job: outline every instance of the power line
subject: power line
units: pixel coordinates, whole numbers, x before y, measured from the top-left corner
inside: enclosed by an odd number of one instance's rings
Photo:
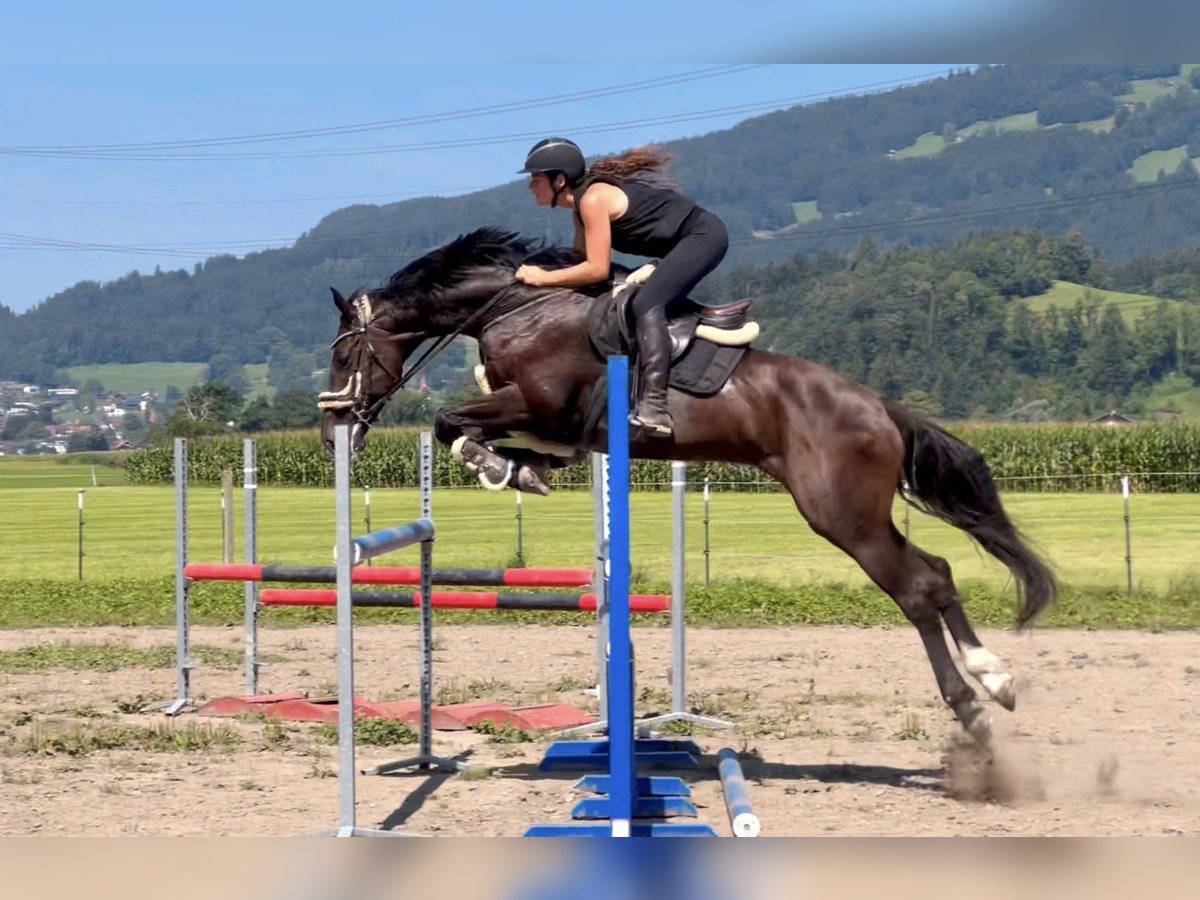
[[[401,192],[382,192],[367,194],[307,197],[225,200],[118,200],[61,198],[41,198],[0,196],[0,203],[56,204],[102,206],[208,206],[276,204],[318,202],[334,202],[388,198],[434,198],[443,196],[487,190],[497,185],[489,184],[457,187],[450,187]]]
[[[852,235],[898,228],[917,228],[1020,213],[1072,208],[1089,204],[1155,194],[1171,190],[1200,187],[1200,181],[1178,181],[1113,189],[1081,195],[968,210],[948,211],[926,215],[821,227],[811,227],[766,238],[743,236],[731,238],[731,245],[758,245]],[[298,242],[299,238],[281,238],[169,244],[107,244],[71,241],[0,232],[0,249],[32,250],[36,249],[99,252],[122,252],[169,257],[178,256],[193,258],[208,251],[224,255],[236,250],[295,249],[280,245],[287,241]],[[337,232],[304,238],[304,246],[332,245],[354,240],[397,239],[427,234],[427,228],[402,231],[392,229],[377,231]],[[384,260],[388,257],[342,257],[341,261]]]
[[[132,153],[117,153],[105,150],[72,149],[68,150],[0,148],[0,155],[62,159],[148,161],[198,161],[335,158],[499,145],[531,140],[544,135],[545,129],[535,132],[525,132],[411,143],[311,150],[191,154],[139,150]],[[557,129],[574,134],[598,134],[654,126],[683,123],[760,112],[774,111],[817,99],[829,99],[918,83],[947,74],[951,70],[939,70],[931,73],[860,85],[837,91],[826,91],[674,114]]]
[[[979,210],[970,210],[902,219],[898,219],[818,230],[805,234],[791,234],[778,237],[776,241],[859,234],[891,228],[910,226],[914,228],[1027,211],[1058,208],[1071,208],[1097,202],[1134,198],[1139,196],[1200,187],[1200,181],[1179,181],[1112,190],[1056,200],[1019,203]],[[43,315],[38,317],[38,321],[66,326],[76,330],[103,332],[107,326]],[[395,263],[395,257],[367,256],[341,257],[337,262],[348,264],[371,262]],[[759,243],[761,239],[749,238],[735,238],[731,244]],[[0,238],[21,237],[0,234]],[[77,249],[90,249],[84,245]],[[151,330],[150,333],[167,333]]]
[[[0,146],[0,153],[55,153],[61,151],[111,151],[206,147],[283,141],[393,129],[410,126],[468,119],[641,91],[763,68],[763,64],[713,66],[689,72],[540,98],[395,119],[321,128],[214,138],[116,144],[66,145],[23,147]]]

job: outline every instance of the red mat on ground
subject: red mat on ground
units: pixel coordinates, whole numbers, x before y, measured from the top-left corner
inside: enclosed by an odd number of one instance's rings
[[[561,703],[514,707],[493,701],[480,700],[466,703],[432,707],[431,724],[434,729],[444,731],[465,730],[482,721],[489,721],[498,726],[510,725],[524,731],[560,730],[594,722],[595,718],[577,707]],[[234,716],[256,714],[296,721],[332,724],[337,724],[338,711],[336,698],[312,699],[301,693],[220,698],[207,702],[197,710],[197,714],[211,716]],[[414,700],[370,702],[355,697],[356,716],[396,719],[418,726],[420,719],[419,702]]]

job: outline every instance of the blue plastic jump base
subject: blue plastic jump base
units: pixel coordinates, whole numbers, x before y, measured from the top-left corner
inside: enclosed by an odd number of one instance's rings
[[[638,776],[637,766],[695,767],[699,749],[692,741],[635,740],[633,657],[630,624],[629,451],[628,358],[618,355],[608,359],[608,481],[609,489],[608,582],[609,615],[607,683],[608,740],[555,742],[538,768],[542,772],[578,769],[608,771],[579,782],[598,795],[578,801],[572,812],[573,818],[584,821],[536,825],[524,832],[526,837],[602,837],[717,836],[713,827],[702,823],[659,821],[669,817],[696,817],[696,808],[690,799],[690,790],[678,779]]]
[[[543,759],[539,764],[539,771],[549,772],[581,770],[608,771],[610,742],[604,739],[585,741],[558,741],[549,746]],[[634,753],[636,765],[680,768],[696,767],[699,749],[692,741],[675,741],[653,739],[635,742]]]

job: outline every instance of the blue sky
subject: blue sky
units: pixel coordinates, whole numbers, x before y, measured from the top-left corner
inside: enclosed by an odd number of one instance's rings
[[[0,41],[0,302],[20,312],[80,280],[108,281],[134,270],[185,268],[218,252],[240,253],[289,243],[331,211],[354,202],[387,203],[409,196],[459,193],[509,181],[535,134],[574,135],[590,154],[714,131],[770,109],[943,72],[948,63],[793,63],[794,59],[868,59],[941,58],[917,53],[915,39],[953,33],[986,34],[1029,13],[1035,0],[843,0],[839,3],[681,0],[549,6],[459,0],[430,4],[207,0],[202,4],[69,1],[6,6]],[[635,89],[538,106],[319,137],[142,153],[45,149],[203,140],[358,125],[512,104],[654,80]],[[469,141],[469,146],[429,147],[444,141]]]
[[[187,268],[210,255],[288,245],[332,210],[354,203],[385,203],[417,195],[462,193],[512,180],[533,137],[546,132],[575,136],[589,154],[713,131],[755,114],[753,107],[777,108],[817,97],[928,76],[950,68],[940,64],[720,66],[692,64],[673,66],[428,65],[424,66],[8,66],[0,68],[0,121],[5,122],[3,148],[32,148],[58,155],[27,156],[0,151],[0,302],[19,312],[80,280],[109,280],[135,270]],[[222,146],[138,151],[76,149],[89,146],[214,139],[354,125],[490,107],[622,86],[633,88],[606,96],[346,134]],[[378,149],[462,140],[479,143],[450,148]],[[653,120],[695,112],[705,118],[667,123]],[[141,248],[137,252],[91,249],[75,244]],[[368,151],[360,155],[316,155],[345,149]],[[587,129],[616,123],[615,129],[588,134]],[[728,107],[736,111],[715,116],[704,112]]]

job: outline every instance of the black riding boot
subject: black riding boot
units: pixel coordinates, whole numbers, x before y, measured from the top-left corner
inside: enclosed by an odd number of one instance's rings
[[[668,330],[665,309],[656,305],[640,315],[635,326],[638,351],[640,382],[639,399],[630,423],[658,436],[670,436],[673,431],[673,423],[667,407],[667,386],[671,349],[671,341]]]

